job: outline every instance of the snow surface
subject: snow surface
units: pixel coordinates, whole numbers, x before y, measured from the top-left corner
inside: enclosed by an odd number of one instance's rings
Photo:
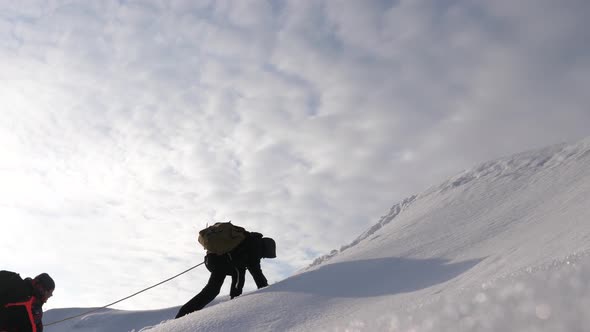
[[[291,277],[261,290],[248,293],[230,301],[226,295],[220,297],[205,309],[177,320],[172,320],[178,308],[138,312],[106,310],[45,328],[46,332],[67,331],[91,332],[140,331],[158,332],[213,331],[589,331],[590,319],[586,312],[590,302],[590,211],[590,137],[575,144],[555,146],[481,164],[396,205],[376,224],[351,243],[317,260]],[[45,316],[46,323],[80,313],[88,309],[57,309],[48,311]],[[195,294],[203,286],[195,285]],[[179,298],[179,305],[189,300]]]

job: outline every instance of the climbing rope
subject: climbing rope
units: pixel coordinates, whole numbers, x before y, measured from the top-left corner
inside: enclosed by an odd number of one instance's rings
[[[77,315],[53,322],[48,324],[44,324],[44,326],[48,326],[53,325],[69,320],[76,318],[105,309],[111,306],[121,302],[137,295],[151,289],[169,281],[178,277],[190,271],[205,263],[202,262],[176,275],[154,285],[144,289],[124,298],[114,302],[98,308],[93,309]]]

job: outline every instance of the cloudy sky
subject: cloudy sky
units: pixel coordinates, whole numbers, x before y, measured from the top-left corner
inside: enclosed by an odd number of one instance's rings
[[[263,264],[270,281],[278,281],[310,263],[316,257],[349,242],[386,213],[393,204],[481,161],[590,135],[590,24],[590,2],[583,0],[464,1],[460,0],[340,1],[299,0],[221,1],[18,1],[0,0],[0,215],[1,267],[27,275],[48,272],[55,277],[58,289],[47,308],[101,306],[167,278],[202,261],[203,251],[196,241],[196,232],[210,222],[228,220],[277,239],[280,258]],[[151,309],[183,304],[203,287],[209,274],[202,267],[172,282],[117,306],[126,309]]]

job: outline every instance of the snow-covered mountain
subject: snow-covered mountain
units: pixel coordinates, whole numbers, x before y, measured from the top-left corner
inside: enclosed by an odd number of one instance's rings
[[[590,302],[590,288],[587,283],[590,276],[590,137],[575,144],[563,144],[481,164],[396,205],[372,227],[351,243],[317,260],[291,277],[261,290],[252,292],[230,301],[225,295],[200,312],[170,322],[178,308],[145,312],[103,311],[45,328],[46,332],[63,331],[147,331],[151,332],[212,331],[561,331],[586,331],[590,322],[585,310]],[[49,322],[78,313],[83,309],[59,309],[47,311],[45,321]],[[189,299],[178,299],[180,305]]]

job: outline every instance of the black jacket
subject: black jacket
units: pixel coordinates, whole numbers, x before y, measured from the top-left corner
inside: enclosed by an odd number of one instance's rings
[[[268,286],[268,282],[263,273],[260,266],[263,251],[262,244],[262,234],[254,232],[248,232],[245,239],[235,248],[225,255],[207,254],[205,258],[205,263],[208,270],[213,273],[228,275],[232,277],[232,285],[230,291],[231,298],[241,295],[245,279],[245,272],[247,268],[259,289]]]
[[[43,327],[42,320],[43,312],[42,307],[43,303],[37,299],[41,297],[35,293],[35,288],[33,287],[31,278],[22,279],[17,273],[6,271],[0,271],[0,282],[2,285],[2,290],[0,290],[0,331],[17,332],[43,332]]]

